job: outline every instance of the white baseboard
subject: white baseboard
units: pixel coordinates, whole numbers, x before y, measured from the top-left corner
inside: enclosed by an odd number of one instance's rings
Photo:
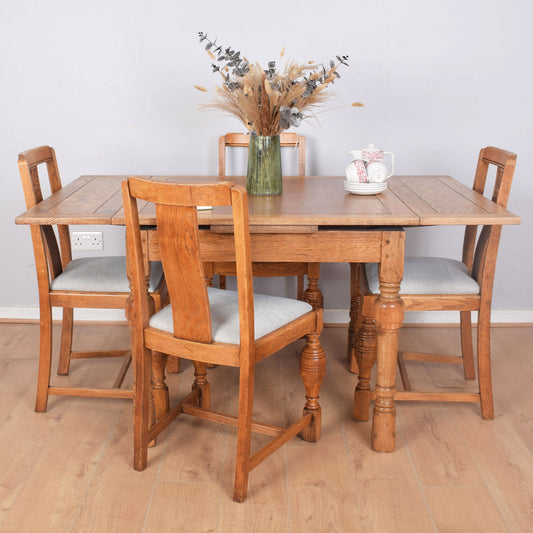
[[[454,324],[459,322],[459,312],[407,312],[404,322],[408,324]],[[78,321],[108,321],[112,322],[125,321],[125,316],[123,310],[91,309],[75,309],[74,318]],[[35,306],[4,307],[0,306],[0,320],[21,321],[33,320],[38,321],[39,317],[39,309]],[[493,310],[492,315],[492,323],[533,323],[533,310]],[[328,324],[347,324],[349,320],[349,311],[345,309],[324,309],[324,322]],[[56,307],[53,312],[54,321],[61,319],[61,309]],[[477,321],[474,313],[473,321]]]
[[[124,310],[116,309],[74,309],[74,321],[100,321],[105,322],[126,321]],[[35,306],[15,307],[0,307],[0,320],[4,320],[15,321],[19,320],[23,321],[32,320],[39,321],[39,308]],[[53,320],[60,320],[62,316],[62,312],[61,308],[53,308]]]
[[[459,313],[452,311],[444,311],[440,312],[434,311],[429,312],[405,312],[404,324],[459,324]],[[491,314],[491,320],[493,324],[502,323],[529,323],[533,324],[533,310],[493,310]],[[349,323],[349,310],[342,310],[324,309],[324,323],[337,324]],[[472,318],[472,322],[477,322],[477,313],[473,313]]]

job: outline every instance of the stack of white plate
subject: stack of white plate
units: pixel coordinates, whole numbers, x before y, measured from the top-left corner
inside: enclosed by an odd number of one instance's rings
[[[380,193],[386,190],[388,186],[387,182],[375,183],[363,183],[355,182],[344,180],[344,190],[352,194],[365,195],[372,195]]]

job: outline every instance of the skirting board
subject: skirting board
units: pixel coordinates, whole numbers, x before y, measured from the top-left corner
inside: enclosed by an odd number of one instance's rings
[[[404,324],[459,324],[459,312],[452,311],[430,312],[405,312]],[[533,310],[493,310],[491,314],[491,320],[493,324],[504,323],[524,323],[529,324],[533,323]],[[341,324],[349,322],[349,310],[332,310],[324,309],[324,323],[329,324]],[[472,322],[477,324],[477,311],[472,314]]]
[[[405,324],[454,324],[459,322],[459,312],[407,312],[404,320]],[[125,321],[124,311],[118,310],[94,309],[75,309],[74,314],[75,321],[105,321],[116,322]],[[0,320],[17,321],[38,321],[39,317],[38,307],[31,306],[5,307],[0,307]],[[533,323],[533,310],[493,310],[492,315],[492,323]],[[349,320],[349,311],[344,309],[324,309],[324,324],[347,324]],[[61,308],[55,308],[53,314],[53,320],[61,320]],[[475,313],[472,318],[475,323],[476,319]]]

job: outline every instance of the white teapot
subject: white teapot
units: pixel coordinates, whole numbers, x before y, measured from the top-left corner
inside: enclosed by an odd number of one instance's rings
[[[364,183],[369,182],[379,183],[384,181],[393,175],[394,169],[394,157],[392,153],[383,151],[377,148],[372,144],[370,144],[362,150],[353,150],[349,152],[353,159],[349,165],[345,169],[346,178],[348,181]],[[384,157],[387,153],[391,156],[391,167],[389,172],[384,162]]]

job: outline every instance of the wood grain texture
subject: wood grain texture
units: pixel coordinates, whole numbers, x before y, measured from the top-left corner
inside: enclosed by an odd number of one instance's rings
[[[529,392],[533,374],[533,327],[497,328],[493,331],[494,384],[497,404],[495,421],[482,421],[474,405],[402,404],[398,419],[398,444],[394,454],[373,453],[368,438],[370,423],[353,421],[350,406],[355,378],[345,370],[345,328],[326,328],[320,339],[331,358],[321,391],[323,414],[322,438],[316,445],[294,439],[254,470],[248,498],[240,505],[232,501],[235,429],[189,418],[180,422],[194,425],[194,435],[182,430],[182,423],[169,427],[151,451],[152,461],[142,474],[131,469],[131,403],[61,397],[46,414],[34,413],[32,384],[36,375],[34,347],[39,344],[36,324],[0,324],[0,365],[0,393],[7,415],[0,421],[2,485],[0,489],[0,532],[27,531],[39,533],[58,529],[57,524],[68,524],[65,529],[75,532],[112,530],[118,532],[196,530],[222,533],[293,532],[309,522],[309,531],[319,530],[317,525],[332,524],[340,531],[472,531],[528,532],[533,514],[531,458],[533,451],[533,401]],[[297,370],[299,341],[256,366],[255,416],[275,425],[298,415],[298,406],[288,399],[304,394]],[[403,328],[399,344],[405,352],[459,347],[458,328],[427,327]],[[213,404],[234,412],[238,378],[237,370],[220,366],[209,371]],[[129,335],[127,326],[77,325],[81,342],[91,339],[94,350],[106,345],[111,337],[119,343]],[[182,373],[167,377],[173,399],[190,388],[193,366],[186,360]],[[453,386],[461,372],[461,367],[444,365],[443,373],[427,370],[425,378],[438,381],[441,387]],[[86,379],[90,374],[101,380],[98,361],[87,359],[68,379]],[[417,383],[431,363],[417,362]],[[258,436],[254,451],[270,438]],[[104,362],[115,368],[121,361],[110,359]],[[419,420],[428,420],[428,428],[422,429]],[[312,509],[304,495],[317,502]]]
[[[135,384],[134,409],[134,468],[142,472],[147,466],[149,444],[182,413],[206,420],[237,426],[234,500],[240,502],[246,499],[250,472],[298,433],[305,434],[309,441],[320,437],[320,406],[318,402],[318,392],[325,373],[325,354],[320,344],[319,335],[322,329],[322,309],[312,310],[286,323],[259,339],[255,339],[253,285],[247,195],[243,187],[225,183],[195,185],[143,179],[133,177],[122,183],[124,210],[126,219],[128,263],[133,305],[129,315],[132,328]],[[210,204],[232,206],[234,233],[227,235],[232,243],[238,287],[239,341],[232,344],[213,342],[210,311],[201,251],[196,206]],[[307,393],[304,414],[285,428],[274,428],[269,424],[263,425],[252,420],[256,363],[304,336],[308,337],[302,353],[301,375]],[[137,200],[154,202],[156,210],[159,244],[169,294],[173,320],[172,333],[158,329],[148,321],[155,311],[148,298],[143,245]],[[207,364],[222,364],[239,367],[238,416],[234,417],[210,409],[210,385],[207,380],[206,369]],[[171,407],[165,379],[163,362],[167,355],[193,360],[195,378],[191,392]],[[274,437],[271,441],[253,454],[251,450],[252,430]]]
[[[306,176],[305,180],[295,177],[284,177],[284,191],[281,196],[268,199],[261,197],[251,197],[249,204],[250,224],[264,226],[280,225],[285,226],[348,226],[397,225],[410,226],[444,224],[520,224],[519,217],[502,208],[498,208],[488,202],[477,192],[471,191],[466,195],[467,188],[452,178],[441,176],[397,176],[389,179],[389,190],[375,196],[358,196],[347,193],[343,188],[343,178],[332,176],[326,177]],[[60,222],[67,224],[110,224],[124,225],[124,214],[118,199],[120,195],[120,183],[128,176],[83,176],[64,187],[61,193],[16,218],[16,224],[38,224]],[[432,213],[436,210],[419,198],[426,187],[445,191],[447,200],[439,199],[451,211],[437,216],[426,216],[420,202]],[[206,225],[231,225],[231,214],[226,208],[217,207],[212,210],[199,211],[199,223]],[[245,178],[237,176],[219,178],[215,176],[154,176],[154,179],[186,183],[211,182],[228,179],[234,183],[244,185]],[[144,207],[139,204],[141,224],[149,225],[155,223],[155,212],[151,206]],[[101,205],[106,205],[107,213],[97,210]],[[86,204],[84,197],[91,199]],[[484,207],[476,206],[479,201]]]
[[[463,487],[459,488],[433,487],[425,490],[428,506],[433,516],[437,530],[443,532],[466,531],[470,533],[500,533],[508,530],[500,513],[494,507],[494,502],[489,492],[478,488]]]

